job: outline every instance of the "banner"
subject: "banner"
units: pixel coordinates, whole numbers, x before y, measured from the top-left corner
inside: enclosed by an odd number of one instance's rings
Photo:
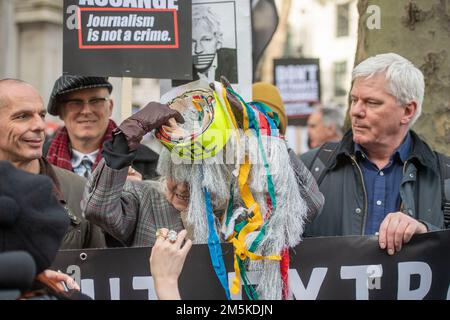
[[[292,293],[292,299],[302,300],[317,299],[361,300],[386,299],[450,299],[450,231],[439,231],[416,236],[397,253],[393,256],[387,255],[386,251],[379,248],[377,238],[373,236],[362,236],[307,238],[298,246],[292,250],[290,255],[289,286]],[[53,269],[65,272],[72,276],[81,286],[83,292],[96,299],[156,299],[153,282],[149,268],[149,259],[151,248],[119,248],[117,249],[79,250],[60,251],[53,265]],[[205,299],[210,300],[225,299],[225,294],[212,268],[207,245],[194,245],[188,255],[179,280],[180,294],[183,299]],[[232,246],[224,243],[223,247],[226,269],[233,270]],[[253,284],[257,283],[258,273],[248,272],[249,279]],[[234,272],[229,272],[228,277],[230,284],[234,276]],[[231,297],[237,300],[244,298],[241,294]]]
[[[320,89],[320,70],[319,59],[296,59],[291,58],[287,59],[278,59],[274,60],[274,82],[280,91],[286,110],[286,115],[291,119],[304,118],[313,112],[312,106],[320,101],[321,92]]]
[[[150,0],[64,0],[64,22],[63,73],[81,75],[156,78],[191,79],[192,75],[191,62],[185,58],[191,53],[191,0],[180,1],[176,0],[160,1]]]

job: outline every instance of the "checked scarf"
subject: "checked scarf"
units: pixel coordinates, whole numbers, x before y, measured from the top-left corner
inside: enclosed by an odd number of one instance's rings
[[[66,127],[64,127],[58,131],[52,141],[47,154],[46,159],[52,164],[70,171],[73,171],[71,160],[72,155],[70,144],[69,136]],[[93,165],[92,170],[94,170],[102,158],[102,147],[104,142],[112,139],[112,132],[117,126],[113,120],[109,120],[108,126],[100,145],[99,151],[97,155],[95,163]]]

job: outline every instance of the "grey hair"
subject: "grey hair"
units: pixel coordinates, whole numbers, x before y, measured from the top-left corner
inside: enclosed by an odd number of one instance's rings
[[[193,25],[198,23],[202,20],[206,22],[207,25],[214,35],[219,42],[223,42],[223,33],[221,30],[220,22],[211,10],[210,6],[194,6],[192,12],[192,21]]]
[[[344,114],[343,113],[340,109],[329,107],[322,107],[318,109],[320,111],[322,115],[322,123],[327,126],[333,125],[334,124],[336,129],[336,133],[341,136],[343,135],[344,118]]]
[[[410,129],[420,116],[422,112],[422,105],[424,97],[425,85],[423,73],[408,60],[398,54],[392,53],[385,53],[368,58],[355,67],[352,73],[352,83],[356,78],[363,77],[368,78],[384,72],[387,83],[386,89],[390,94],[394,96],[399,104],[404,105],[408,104],[413,101],[417,103],[417,109],[409,125]]]

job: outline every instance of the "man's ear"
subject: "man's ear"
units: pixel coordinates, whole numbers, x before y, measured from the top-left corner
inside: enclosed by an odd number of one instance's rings
[[[109,101],[110,103],[109,110],[110,116],[109,114],[110,118],[112,116],[112,112],[114,107],[114,103],[112,99],[110,99]]]
[[[402,118],[401,119],[401,124],[408,125],[410,125],[409,124],[416,113],[417,111],[417,104],[415,101],[411,101],[409,104],[405,105],[404,109],[404,113]]]
[[[327,131],[327,135],[330,137],[334,137],[336,134],[336,124],[332,123],[327,126],[325,126],[325,127]]]
[[[66,121],[64,120],[65,116],[65,107],[62,105],[61,104],[57,110],[58,110],[58,116],[62,121]]]

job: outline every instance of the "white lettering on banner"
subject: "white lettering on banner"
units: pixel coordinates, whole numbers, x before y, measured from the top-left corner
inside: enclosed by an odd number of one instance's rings
[[[132,285],[134,290],[147,290],[148,292],[148,300],[158,300],[154,286],[154,282],[152,277],[150,276],[135,276],[137,277],[133,277],[133,281]]]
[[[145,28],[153,27],[155,23],[155,16],[140,16],[136,14],[131,14],[123,16],[97,16],[93,14],[90,14],[88,20],[86,27],[90,28],[93,27],[147,27]]]
[[[430,290],[432,281],[432,271],[429,265],[423,262],[402,262],[398,264],[398,292],[397,297],[399,300],[406,299],[424,299]],[[355,287],[355,295],[357,300],[369,300],[369,290],[377,289],[381,290],[381,279],[383,275],[383,268],[380,263],[379,265],[370,265],[342,266],[340,269],[340,278],[343,280],[356,280]],[[314,300],[318,298],[329,268],[317,267],[312,270],[311,274],[306,286],[301,279],[297,269],[289,269],[289,288],[293,298],[297,300]],[[147,300],[157,300],[153,278],[150,276],[134,276],[132,279],[132,286],[133,290],[147,290]],[[109,278],[109,286],[110,296],[111,300],[129,299],[126,293],[121,291],[120,278]],[[81,288],[81,292],[95,299],[95,283],[94,279],[82,279],[81,281],[77,280]],[[247,274],[250,286],[259,284],[260,273],[253,271],[245,273]],[[419,275],[420,279],[418,288],[411,290],[410,288],[412,275]],[[243,289],[241,280],[241,287],[239,293],[231,296],[232,300],[242,300],[242,295]],[[78,269],[78,265],[71,265],[66,269],[74,271],[73,277],[77,278]],[[228,277],[229,285],[231,285],[235,276],[235,272],[229,272]],[[450,301],[450,286],[446,298]],[[338,281],[337,278],[332,281]],[[339,297],[337,293],[335,297]],[[104,299],[109,297],[101,297]]]
[[[318,296],[319,292],[328,270],[328,268],[314,268],[311,274],[310,278],[306,287],[304,285],[296,269],[289,269],[289,288],[293,295],[296,300],[316,300]]]
[[[120,278],[110,278],[109,280],[110,288],[110,292],[111,300],[120,300]]]
[[[95,299],[94,280],[92,279],[82,279],[80,283],[81,291],[82,293],[87,295],[93,299],[95,300]]]
[[[154,41],[162,41],[166,42],[167,41],[171,41],[171,39],[169,36],[169,32],[166,30],[163,31],[159,30],[153,31],[155,30],[148,29],[147,30],[141,31],[137,30],[134,34],[134,41],[147,41],[145,42]]]
[[[403,262],[398,264],[398,293],[397,298],[400,300],[419,300],[424,298],[430,290],[432,281],[432,271],[430,267],[427,263],[423,262]],[[410,290],[411,275],[420,275],[420,283],[419,287],[413,290]]]
[[[97,30],[89,29],[88,34],[87,41],[93,41],[95,42],[99,40],[99,30]]]
[[[248,279],[250,285],[257,285],[259,282],[260,274],[261,273],[249,271],[251,272],[246,272],[246,275]],[[231,295],[231,299],[234,300],[242,300],[242,284],[243,286],[242,280],[240,281],[241,287],[238,293],[234,295],[232,293]],[[228,280],[229,286],[231,286],[235,277],[235,273],[234,272],[230,272],[229,274],[228,272]]]
[[[369,279],[375,275],[375,277],[382,277],[382,265],[361,265],[357,266],[342,266],[340,273],[341,279],[356,279],[355,289],[356,287],[356,300],[369,300],[369,295],[368,290],[372,288],[369,287]]]
[[[150,8],[159,9],[174,9],[178,10],[178,3],[177,5],[178,0],[79,0],[79,6],[93,6],[104,7],[108,6],[118,8],[118,7],[129,8],[139,8],[152,9]]]
[[[122,34],[122,30],[120,29],[118,30],[105,30],[102,32],[101,41],[121,41]]]

